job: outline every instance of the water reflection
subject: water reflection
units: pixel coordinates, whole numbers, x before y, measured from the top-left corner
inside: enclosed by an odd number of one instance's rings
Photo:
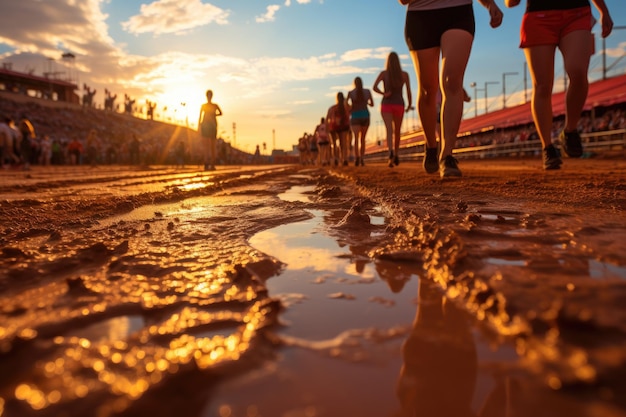
[[[345,270],[351,268],[344,262],[337,262],[341,258],[349,259],[353,256],[357,256],[362,261],[356,269],[358,275],[368,278],[374,278],[372,271],[365,270],[365,264],[369,263],[369,259],[366,254],[366,247],[360,248],[356,246],[344,247],[323,233],[319,233],[319,227],[326,212],[319,210],[308,210],[314,217],[308,221],[287,224],[276,227],[257,234],[249,240],[252,246],[278,258],[284,263],[290,265],[295,269],[303,269],[333,273],[351,272]]]
[[[506,415],[504,396],[504,382],[498,383],[479,408],[474,403],[478,379],[478,355],[468,315],[448,300],[434,284],[424,279],[420,279],[418,294],[418,306],[412,330],[403,346],[404,363],[401,369],[396,388],[401,410],[394,415],[398,417],[421,416],[456,417],[493,417]]]
[[[604,262],[594,261],[596,260],[589,260],[589,271],[590,277],[596,279],[609,278],[626,279],[626,266],[619,266]]]
[[[419,272],[417,267],[413,265],[381,260],[376,261],[376,270],[381,279],[385,281],[393,293],[398,293],[402,291],[406,284],[410,281],[412,276],[417,276]]]
[[[258,233],[250,239],[250,244],[257,249],[278,259],[287,266],[279,276],[268,280],[266,285],[270,294],[281,299],[289,308],[281,314],[281,318],[292,326],[284,330],[292,336],[304,337],[308,339],[333,338],[347,329],[353,329],[365,326],[388,326],[390,322],[396,324],[399,317],[406,317],[405,310],[409,315],[413,307],[411,293],[388,297],[382,302],[380,295],[385,293],[383,280],[378,280],[374,264],[367,255],[367,246],[342,244],[328,234],[332,231],[324,225],[329,222],[328,211],[308,210],[313,216],[310,220],[283,225]],[[386,306],[397,303],[396,311],[390,311]],[[411,287],[415,290],[418,284],[413,280]]]
[[[310,199],[308,195],[314,191],[315,187],[313,186],[293,186],[288,190],[282,193],[277,196],[282,200],[290,202],[298,202],[309,203]]]
[[[68,337],[74,336],[86,339],[94,343],[124,341],[128,339],[129,335],[140,330],[145,325],[143,317],[135,315],[123,316],[111,318],[85,327],[81,329],[72,329],[64,334]]]

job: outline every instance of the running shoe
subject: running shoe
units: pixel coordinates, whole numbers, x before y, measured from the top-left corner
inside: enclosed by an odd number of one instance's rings
[[[564,129],[560,134],[561,145],[566,154],[570,157],[574,158],[578,158],[582,156],[583,152],[582,142],[580,135],[578,131],[566,132]]]
[[[397,167],[399,164],[399,157],[396,155],[394,158],[394,163]]]
[[[439,172],[441,178],[454,177],[461,177],[462,173],[458,167],[458,160],[451,155],[448,155],[439,165]]]
[[[547,146],[549,147],[544,148],[543,153],[543,170],[554,170],[559,169],[562,162],[559,151],[552,145]]]
[[[435,173],[439,170],[438,153],[438,148],[426,148],[424,157],[423,161],[423,165],[426,172],[430,174]]]

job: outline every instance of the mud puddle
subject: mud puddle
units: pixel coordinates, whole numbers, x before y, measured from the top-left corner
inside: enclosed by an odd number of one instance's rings
[[[388,186],[370,186],[380,173],[369,173],[368,182],[306,168],[289,172],[257,170],[163,177],[123,175],[111,187],[131,194],[129,198],[111,197],[106,193],[57,205],[47,199],[4,202],[5,224],[2,252],[0,345],[3,349],[0,401],[4,416],[56,417],[60,415],[167,416],[181,413],[190,416],[473,416],[622,416],[620,409],[620,358],[623,294],[623,221],[597,212],[581,217],[549,205],[514,204],[502,197],[436,191],[437,183],[415,198],[413,177],[402,180],[412,186],[406,195]],[[76,177],[68,183],[50,178],[50,193],[76,195],[74,188],[100,180]],[[23,197],[43,191],[44,183],[12,190]],[[589,387],[576,384],[582,377],[597,383]],[[500,331],[498,337],[485,329],[486,322]]]
[[[513,368],[517,358],[513,347],[491,341],[463,311],[448,301],[434,284],[419,277],[420,270],[414,265],[372,260],[356,246],[343,244],[333,233],[335,214],[328,210],[307,208],[312,218],[304,221],[286,224],[258,233],[249,240],[251,246],[277,259],[286,265],[279,275],[266,280],[269,296],[280,299],[285,308],[280,317],[282,326],[277,335],[285,348],[278,351],[275,361],[256,371],[230,381],[218,388],[202,416],[374,416],[411,415],[416,406],[426,411],[440,410],[435,415],[447,416],[446,405],[454,404],[451,410],[458,416],[480,415],[482,409],[505,411],[503,369]],[[370,237],[384,232],[386,224],[383,214],[375,207],[368,211],[370,226],[364,233]],[[278,197],[291,202],[310,203],[311,186],[295,186]]]

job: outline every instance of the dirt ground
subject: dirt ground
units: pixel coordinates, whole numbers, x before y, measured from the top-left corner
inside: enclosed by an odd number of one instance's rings
[[[580,160],[567,160],[560,171],[544,172],[538,159],[462,161],[463,178],[447,180],[425,174],[417,162],[405,162],[392,169],[383,164],[329,168],[302,166],[221,167],[210,173],[191,168],[151,167],[34,167],[29,171],[0,171],[0,416],[63,416],[214,415],[207,411],[219,384],[230,376],[250,373],[272,359],[286,342],[274,331],[286,306],[267,292],[266,281],[284,270],[280,261],[249,246],[249,239],[260,231],[311,217],[300,204],[275,198],[295,185],[314,186],[311,205],[339,213],[333,233],[345,244],[359,247],[358,255],[370,262],[414,268],[480,327],[487,329],[497,343],[513,346],[519,358],[514,371],[533,384],[511,415],[626,416],[626,155]],[[386,218],[382,233],[362,234],[372,226],[364,219],[376,208]],[[115,324],[124,320],[124,335],[91,336],[98,326]],[[292,415],[335,416],[327,403],[326,414],[308,409]],[[543,397],[557,393],[559,400],[541,411]],[[396,415],[414,415],[402,405]],[[221,410],[219,416],[238,415]],[[248,411],[249,416],[271,415]]]

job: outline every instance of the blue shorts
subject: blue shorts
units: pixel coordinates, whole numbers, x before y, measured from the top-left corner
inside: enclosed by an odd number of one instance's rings
[[[370,116],[369,112],[366,107],[366,109],[351,111],[351,120],[350,124],[353,126],[360,126],[364,127],[369,126],[370,122]]]

